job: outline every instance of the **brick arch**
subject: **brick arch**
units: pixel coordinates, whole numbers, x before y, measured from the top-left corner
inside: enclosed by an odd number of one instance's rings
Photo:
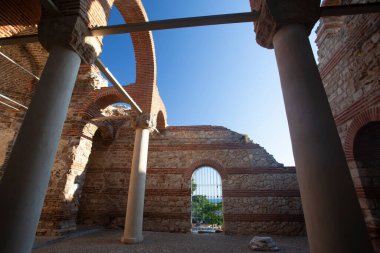
[[[111,8],[114,6],[118,9],[125,22],[128,23],[144,22],[149,21],[141,0],[105,0],[93,1],[71,0],[72,4],[67,6],[67,0],[57,0],[56,4],[61,11],[65,14],[71,14],[73,7],[77,10],[89,27],[100,26],[106,25],[108,20]],[[153,109],[151,105],[155,104],[152,100],[158,99],[153,95],[153,91],[156,87],[156,64],[154,43],[152,33],[147,31],[147,32],[130,33],[132,40],[136,62],[136,80],[134,85],[138,87],[139,91],[138,93],[139,99],[138,103],[144,112],[150,113]],[[101,36],[97,39],[102,40]]]
[[[94,115],[94,113],[99,113],[99,110],[105,108],[110,105],[116,103],[126,103],[124,98],[122,96],[117,90],[113,89],[109,89],[105,90],[101,91],[103,92],[98,93],[96,97],[92,100],[90,105],[86,111],[87,112],[91,115]]]
[[[98,127],[97,131],[99,131],[101,136],[103,140],[108,141],[110,141],[114,139],[115,135],[115,131],[113,125],[106,121],[101,121],[92,123]]]
[[[153,114],[155,109],[153,105],[157,104],[156,100],[161,100],[159,96],[157,97],[153,95],[154,90],[156,90],[156,64],[154,43],[152,33],[148,31],[144,32],[139,32],[130,34],[132,40],[136,62],[136,80],[134,84],[125,87],[128,92],[134,99],[144,112]],[[147,22],[148,18],[141,0],[104,0],[96,1],[70,0],[80,7],[78,9],[81,16],[88,25],[89,27],[98,26],[103,26],[107,24],[108,19],[112,6],[115,6],[118,10],[126,23]],[[69,13],[72,9],[67,9],[67,0],[58,0],[57,6],[61,9],[61,8]],[[124,102],[123,98],[119,95],[110,95],[107,97],[116,102]],[[58,6],[61,2],[63,6]],[[101,36],[97,39],[102,40]]]
[[[152,109],[151,114],[155,115],[157,120],[157,128],[162,130],[166,128],[167,126],[167,116],[166,109],[164,103],[161,98],[159,94],[158,89],[156,86],[154,89],[152,100]]]
[[[94,1],[72,0],[56,0],[54,2],[63,15],[79,15],[89,27],[99,26],[103,26],[107,24],[108,19],[112,5],[115,5],[124,19],[126,23],[147,22],[148,18],[143,5],[140,0],[104,0]],[[131,34],[136,60],[136,80],[135,85],[140,88],[139,96],[142,103],[139,103],[144,112],[151,113],[154,109],[152,105],[157,104],[152,100],[160,100],[159,97],[153,96],[153,92],[156,87],[156,68],[155,51],[153,37],[151,32],[140,32]],[[0,28],[0,37],[11,36],[22,32],[26,29],[35,29],[34,25],[38,24],[40,16],[40,3],[35,0],[30,0],[27,5],[33,6],[33,12],[23,13],[24,9],[19,10],[19,6],[11,2],[5,6],[5,9],[0,10],[0,15],[5,10],[18,10],[21,15],[15,15],[7,16],[7,24],[12,24],[11,26],[5,25]],[[28,58],[34,57],[36,61],[42,58],[33,55]],[[101,41],[103,37],[99,36],[97,40]]]
[[[222,179],[223,180],[227,178],[226,172],[224,167],[218,162],[214,160],[207,159],[203,159],[198,161],[197,161],[190,166],[186,171],[184,175],[185,180],[191,180],[192,174],[193,176],[194,171],[200,167],[205,166],[209,166],[215,169],[220,175]]]
[[[165,129],[166,127],[166,120],[163,112],[160,110],[157,115],[157,129]]]
[[[133,42],[136,60],[136,83],[151,86],[152,89],[156,82],[156,70],[155,51],[152,33],[150,32],[138,32],[136,33],[131,33],[132,41]],[[149,21],[146,13],[141,1],[133,0],[116,0],[115,4],[126,23],[145,22]]]
[[[83,108],[83,118],[90,119],[99,115],[99,110],[108,106],[114,103],[120,102],[124,102],[126,103],[124,98],[115,88],[111,87],[104,87],[93,94],[92,98],[88,100],[86,105]],[[132,85],[124,86],[125,89],[140,107],[144,111],[142,112],[147,112],[147,105],[144,100],[140,95],[142,92],[139,85],[133,84]],[[156,105],[153,109],[155,111],[151,113],[157,114],[158,119],[158,128],[162,129],[166,128],[167,124],[167,117],[165,107],[160,99],[159,101],[161,103],[155,103],[159,105]]]
[[[140,87],[141,91],[139,95],[144,102],[145,106],[144,112],[152,112],[153,98],[153,92],[156,87],[156,65],[155,50],[152,32],[142,32],[130,33],[134,49],[136,64],[136,79],[135,84]],[[116,0],[115,5],[119,11],[126,23],[147,22],[148,18],[142,3],[137,0]]]
[[[364,126],[371,122],[380,121],[380,106],[376,107],[374,107],[367,110],[363,112],[354,118],[349,127],[346,134],[346,137],[344,145],[344,150],[348,161],[353,161],[354,159],[354,141],[355,137],[360,129]]]

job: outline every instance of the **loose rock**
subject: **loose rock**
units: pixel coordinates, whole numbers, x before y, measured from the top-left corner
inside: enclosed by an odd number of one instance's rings
[[[249,244],[251,249],[255,251],[278,251],[279,249],[276,245],[275,241],[270,237],[267,237],[255,236],[250,242]]]

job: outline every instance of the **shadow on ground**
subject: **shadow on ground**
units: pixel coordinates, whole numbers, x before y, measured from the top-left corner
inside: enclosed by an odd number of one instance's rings
[[[56,238],[41,237],[37,238],[33,253],[169,253],[186,252],[203,253],[250,253],[254,252],[249,247],[249,242],[254,235],[247,236],[243,235],[205,234],[189,234],[155,232],[144,232],[144,242],[140,244],[130,245],[121,244],[120,239],[122,235],[122,230],[93,229],[88,231],[84,231],[71,234],[64,237],[54,237]],[[281,253],[309,253],[308,246],[307,237],[294,237],[272,236],[280,250]]]

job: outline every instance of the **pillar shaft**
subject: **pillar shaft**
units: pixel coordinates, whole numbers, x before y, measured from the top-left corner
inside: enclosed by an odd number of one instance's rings
[[[144,201],[145,191],[145,187],[147,164],[148,153],[149,137],[149,129],[136,128],[132,165],[130,177],[130,182],[129,186],[127,208],[125,224],[124,235],[122,239],[122,243],[129,243],[129,244],[142,242],[143,238],[142,232],[143,226]]]
[[[60,46],[52,47],[38,86],[20,129],[11,153],[2,179],[0,183],[0,252],[13,253],[30,253],[33,245],[36,231],[43,204],[44,199],[50,177],[50,174],[72,93],[81,60],[77,53],[73,51]]]
[[[344,154],[328,101],[311,48],[308,38],[308,31],[305,26],[297,24],[283,26],[274,36],[273,41],[278,66],[292,143],[297,172],[311,253],[341,253],[372,252],[371,245]]]

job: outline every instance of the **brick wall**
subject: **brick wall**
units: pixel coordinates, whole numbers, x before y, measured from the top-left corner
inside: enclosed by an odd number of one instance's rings
[[[372,122],[380,122],[380,42],[380,14],[368,14],[363,15],[323,18],[318,29],[317,43],[319,48],[319,67],[325,88],[349,165],[358,196],[371,236],[377,243],[377,249],[380,253],[380,217],[379,213],[380,185],[380,177],[377,166],[364,166],[365,162],[357,160],[354,154],[355,140],[360,129]],[[356,1],[346,0],[341,3],[346,4],[363,3],[369,1]]]
[[[112,140],[114,136],[114,125],[109,122],[102,122],[95,125],[90,124],[89,120],[93,117],[100,116],[100,110],[112,103],[125,101],[119,96],[109,95],[103,96],[105,91],[99,88],[107,86],[96,67],[89,65],[82,64],[80,68],[55,160],[38,230],[38,234],[53,234],[66,232],[76,228],[76,222],[79,198],[84,177],[84,172],[91,150],[93,136],[98,127],[102,136]],[[148,32],[132,34],[136,60],[136,84],[128,86],[134,97],[139,98],[139,105],[146,112],[160,113],[160,126],[166,126],[166,112],[156,86],[156,71],[154,45],[152,34]],[[0,22],[4,23],[0,28],[0,38],[17,34],[36,34],[41,11],[39,2],[34,0],[23,3],[14,2],[6,3],[0,11]],[[38,82],[12,64],[0,57],[0,93],[8,96],[27,106],[31,99]],[[66,0],[53,0],[63,15],[79,15],[89,27],[106,25],[113,0],[82,1]],[[0,50],[37,76],[41,75],[48,54],[39,43],[30,43],[21,45],[0,47]],[[24,115],[24,111],[16,111],[0,105],[0,168],[0,178],[9,153],[11,149]],[[127,22],[141,22],[147,20],[146,14],[141,2],[137,0],[120,0],[117,5],[121,14]],[[102,37],[98,37],[100,44]],[[115,89],[109,88],[114,93]]]
[[[190,184],[193,171],[201,166],[206,165],[213,167],[220,173],[222,178],[225,232],[242,234],[261,233],[284,234],[292,235],[304,233],[304,224],[298,186],[294,168],[287,168],[280,164],[259,145],[248,141],[245,136],[229,130],[223,127],[203,126],[193,126],[191,127],[169,127],[159,133],[151,134],[148,163],[144,216],[144,229],[155,231],[188,232],[190,228],[191,193]],[[94,141],[93,150],[86,171],[86,177],[80,204],[79,223],[101,225],[115,227],[123,227],[127,201],[129,177],[132,156],[134,136],[133,131],[123,126],[112,143],[107,143],[98,138]]]
[[[29,105],[32,96],[38,82],[35,78],[25,72],[2,56],[0,56],[0,93],[25,106]],[[25,114],[25,109],[2,98],[1,101],[17,108],[17,111],[4,105],[0,104],[0,175],[1,178],[3,168],[6,164],[7,157],[13,145],[14,140]],[[0,48],[0,52],[13,60],[35,75],[40,76],[47,57],[47,52],[37,43],[31,43],[15,46],[4,46]],[[36,30],[34,27],[32,30]]]

